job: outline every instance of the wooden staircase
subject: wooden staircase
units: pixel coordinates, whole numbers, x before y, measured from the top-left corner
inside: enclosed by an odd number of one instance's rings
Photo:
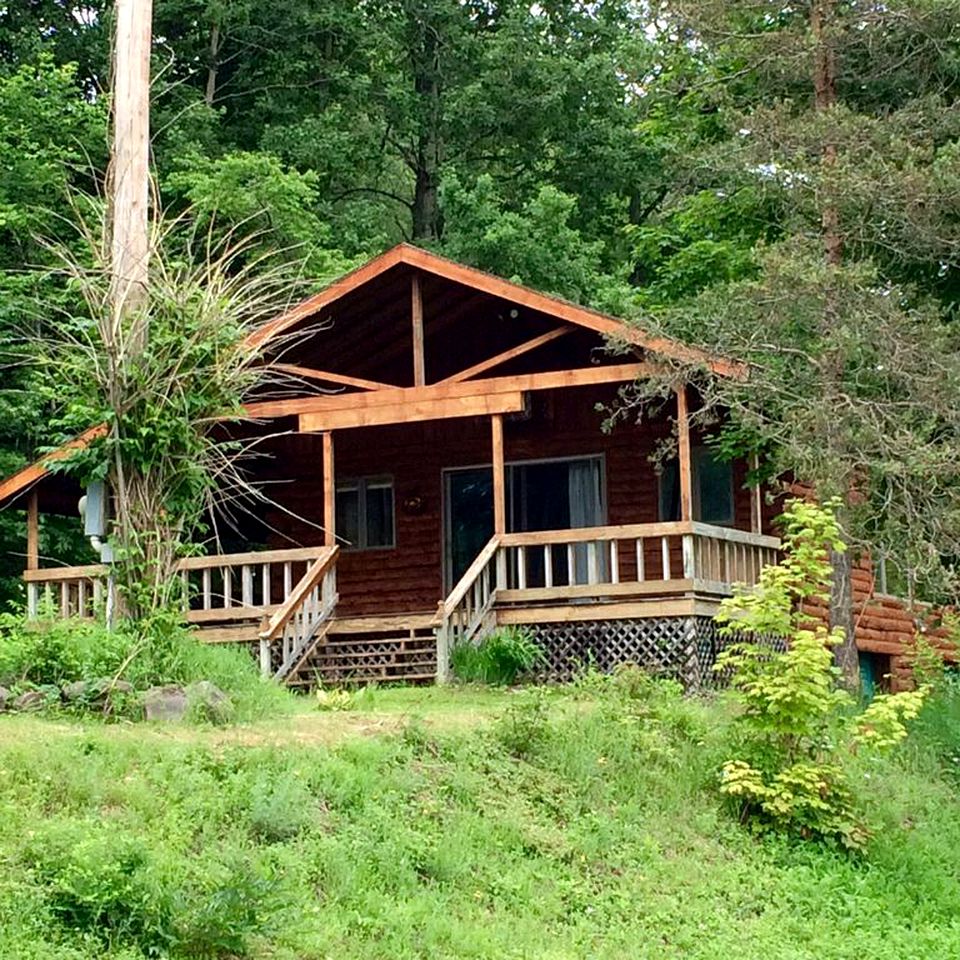
[[[434,614],[413,614],[394,617],[378,617],[331,619],[327,624],[321,640],[313,645],[308,653],[287,676],[286,681],[289,686],[304,688],[319,686],[360,685],[374,683],[430,683],[436,681],[437,653]]]

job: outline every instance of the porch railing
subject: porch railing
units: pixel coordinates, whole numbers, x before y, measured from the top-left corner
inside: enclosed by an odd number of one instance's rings
[[[506,556],[506,579],[500,583],[499,600],[504,601],[565,599],[686,593],[728,594],[734,581],[756,585],[762,567],[778,561],[780,541],[776,538],[694,521],[600,527],[558,531],[503,534],[500,545]]]
[[[284,679],[297,669],[319,642],[337,604],[338,596],[336,589],[336,559],[340,548],[333,546],[326,549],[310,566],[279,608],[264,626],[259,635],[261,672],[266,676],[272,674],[278,679]],[[272,647],[278,640],[280,644],[280,664],[274,671]]]
[[[90,617],[106,603],[109,586],[107,581],[108,567],[98,564],[31,570],[25,571],[23,575],[27,592],[27,613],[29,619],[37,619],[42,608],[50,609],[59,617],[65,619],[72,617]]]
[[[329,554],[329,548],[320,546],[294,549],[192,557],[180,560],[177,569],[183,581],[187,603],[185,619],[197,627],[247,620],[261,621],[263,617],[273,615],[287,599],[314,563]],[[28,617],[36,620],[47,607],[57,617],[92,617],[107,601],[109,568],[101,564],[48,568],[25,571]]]
[[[437,631],[438,647],[437,651],[438,679],[442,683],[449,679],[450,653],[455,646],[471,641],[481,629],[487,625],[496,600],[497,584],[505,582],[504,569],[497,570],[498,565],[502,568],[505,557],[501,551],[501,538],[495,535],[484,547],[439,608],[438,613],[439,626]]]
[[[553,531],[503,534],[492,538],[438,609],[438,680],[448,679],[450,652],[459,643],[474,642],[495,626],[498,608],[549,603],[608,602],[685,596],[714,599],[731,593],[733,583],[757,584],[762,567],[778,563],[781,544],[778,538],[686,520],[681,522],[612,526]]]

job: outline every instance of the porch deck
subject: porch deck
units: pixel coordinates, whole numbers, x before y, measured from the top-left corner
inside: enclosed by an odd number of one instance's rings
[[[388,616],[339,616],[336,583],[338,547],[314,547],[189,558],[178,565],[189,601],[183,616],[203,642],[244,644],[258,655],[262,672],[294,686],[350,682],[419,682],[448,679],[451,650],[458,644],[478,642],[497,626],[513,624],[543,628],[547,625],[625,623],[710,617],[736,581],[754,585],[763,567],[778,561],[780,543],[777,538],[690,521],[494,535],[436,611],[414,611]],[[26,570],[29,616],[90,617],[98,614],[109,598],[108,569],[102,565]]]

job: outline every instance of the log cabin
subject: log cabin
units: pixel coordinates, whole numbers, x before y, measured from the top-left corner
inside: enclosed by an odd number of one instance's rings
[[[690,390],[679,384],[659,417],[604,425],[623,385],[663,372],[657,358],[693,359],[722,376],[739,376],[737,364],[643,332],[633,325],[402,244],[345,276],[252,335],[252,343],[270,357],[272,343],[284,342],[282,356],[272,356],[303,389],[249,404],[246,428],[262,430],[255,476],[270,498],[238,523],[233,551],[188,558],[179,567],[190,597],[185,617],[203,641],[249,645],[265,673],[294,686],[335,683],[444,681],[449,677],[451,650],[509,624],[529,628],[546,654],[546,674],[561,678],[588,664],[604,670],[626,660],[680,677],[690,689],[708,684],[719,643],[711,616],[734,582],[755,583],[763,566],[777,562],[780,545],[772,527],[777,505],[748,481],[748,463],[720,460],[689,423]],[[79,488],[47,465],[97,434],[94,426],[86,435],[0,484],[0,505],[27,509],[26,580],[29,616],[54,608],[62,616],[93,616],[105,600],[105,566],[40,565],[39,513],[75,514]],[[857,571],[858,639],[866,664],[879,676],[902,676],[915,622],[897,599],[878,595],[868,563]],[[674,435],[676,456],[654,467],[655,453]]]

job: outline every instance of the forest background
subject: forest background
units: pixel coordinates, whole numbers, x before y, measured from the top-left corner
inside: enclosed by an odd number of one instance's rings
[[[158,205],[174,214],[186,211],[211,234],[256,233],[247,256],[292,262],[317,286],[403,239],[429,247],[450,257],[748,360],[755,374],[745,392],[703,395],[735,413],[725,442],[765,448],[770,470],[793,469],[828,493],[861,487],[865,509],[848,518],[848,533],[898,557],[905,589],[955,596],[954,557],[960,555],[960,353],[954,329],[960,290],[960,8],[954,0],[735,2],[527,2],[480,0],[155,0],[152,131]],[[0,396],[0,473],[7,474],[64,437],[64,415],[42,386],[43,371],[18,361],[75,295],[51,270],[51,243],[84,248],[75,224],[103,197],[108,144],[111,8],[107,0],[18,0],[0,7],[0,343],[8,356]],[[23,520],[10,512],[0,516],[2,592],[15,595]],[[58,552],[55,524],[45,531],[46,552]]]

